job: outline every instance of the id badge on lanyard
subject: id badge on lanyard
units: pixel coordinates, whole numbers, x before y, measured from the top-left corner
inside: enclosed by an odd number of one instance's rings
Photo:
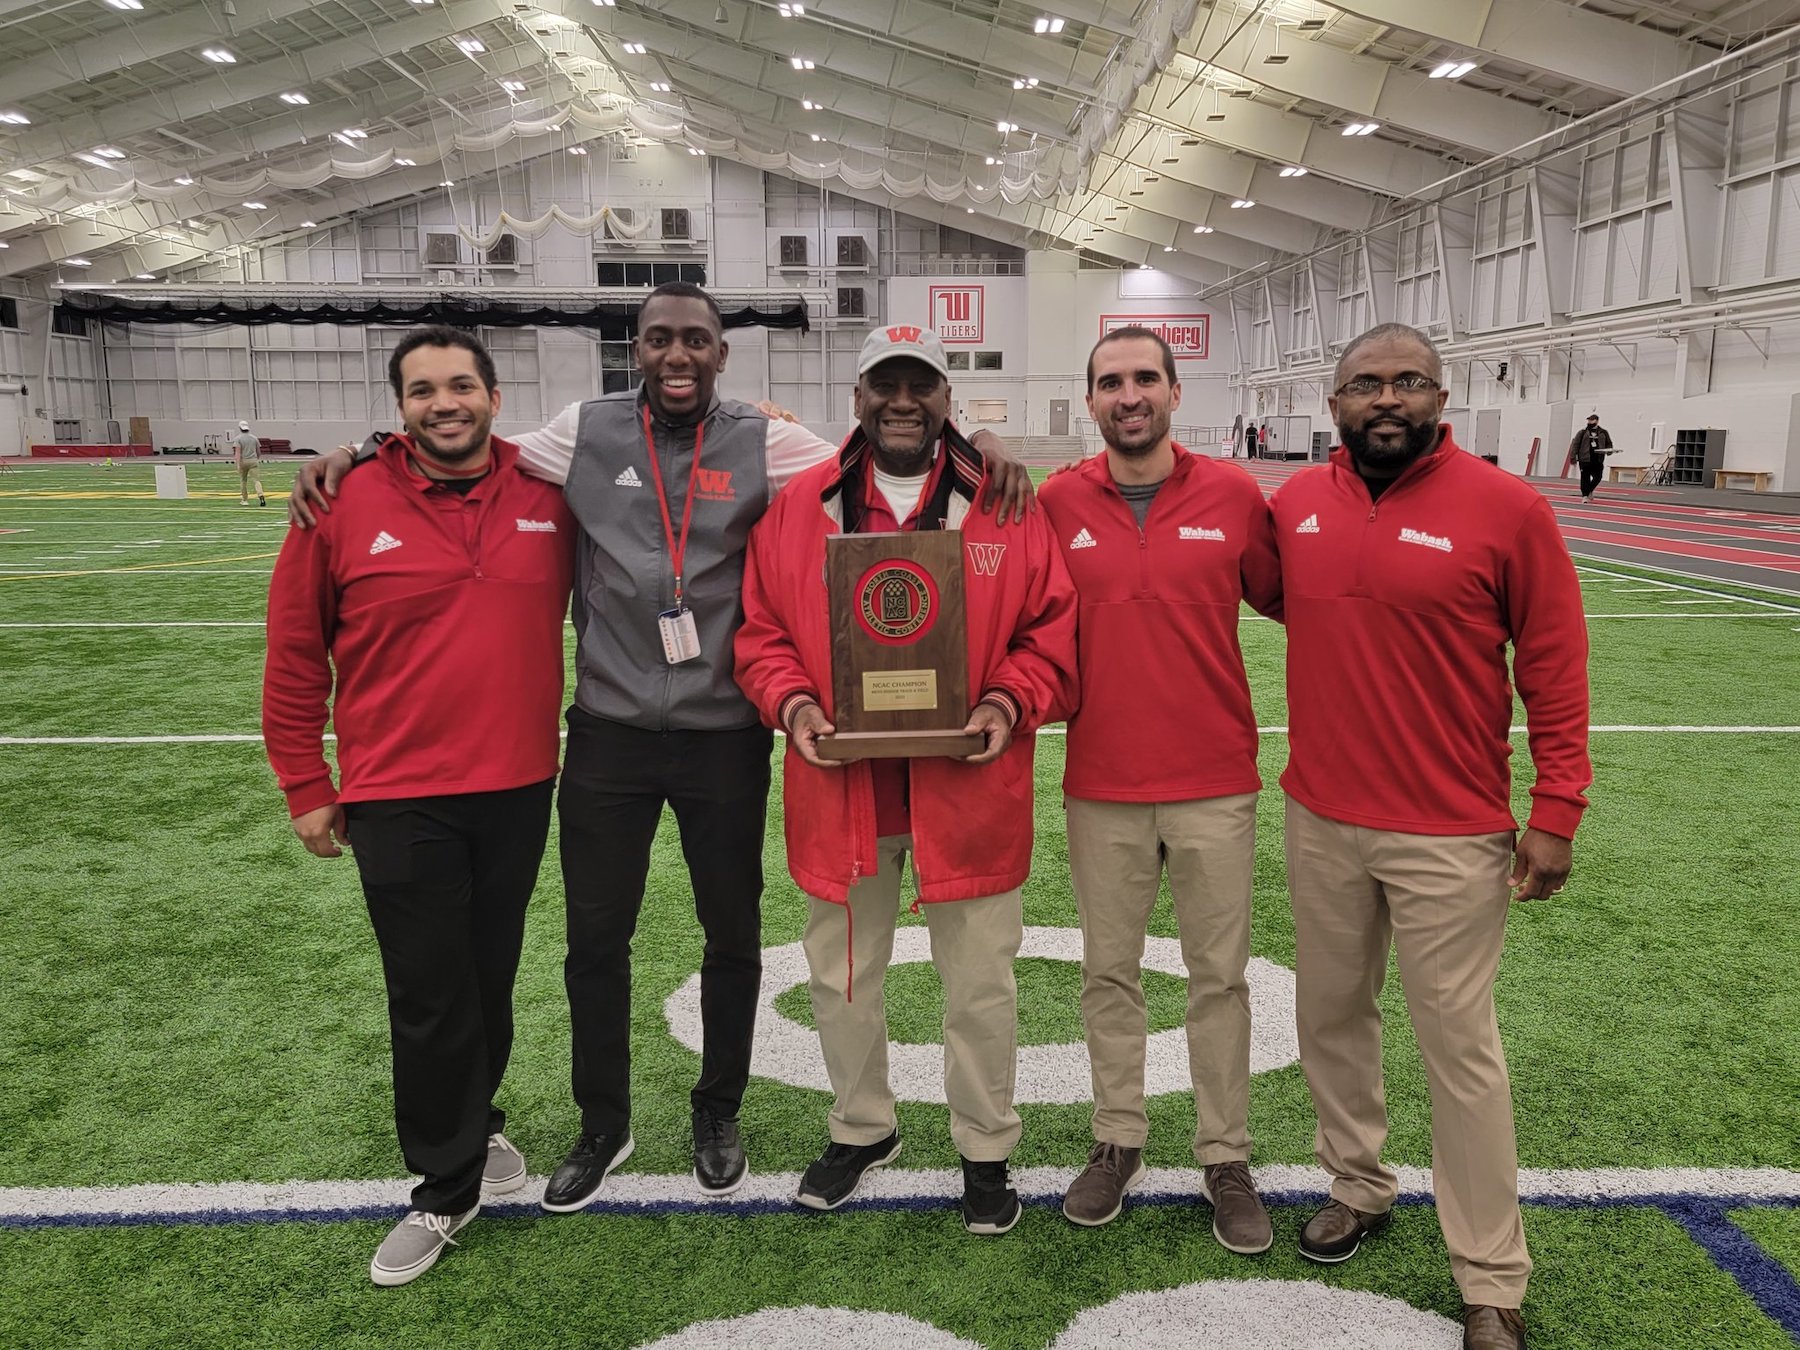
[[[701,649],[694,613],[683,604],[656,615],[666,661],[673,666],[700,656]]]
[[[642,414],[649,459],[674,573],[674,606],[657,614],[657,623],[666,661],[673,666],[700,657],[701,649],[694,612],[684,603],[683,569],[703,443],[704,423],[696,427],[695,446],[679,541],[675,535],[653,437],[650,414],[647,406]]]

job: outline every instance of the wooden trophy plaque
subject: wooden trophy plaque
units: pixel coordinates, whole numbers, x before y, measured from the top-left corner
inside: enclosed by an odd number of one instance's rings
[[[985,748],[983,736],[963,733],[971,707],[968,684],[962,536],[958,530],[832,535],[826,540],[826,578],[830,605],[835,732],[818,740],[819,756],[832,760],[973,755]]]

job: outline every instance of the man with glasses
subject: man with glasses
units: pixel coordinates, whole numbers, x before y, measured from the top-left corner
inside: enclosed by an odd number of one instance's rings
[[[1434,1187],[1438,1214],[1465,1306],[1465,1348],[1507,1350],[1526,1345],[1520,1311],[1530,1267],[1520,1215],[1512,1102],[1493,998],[1509,903],[1555,895],[1571,871],[1571,845],[1592,776],[1587,750],[1587,643],[1578,582],[1549,504],[1529,486],[1463,451],[1438,419],[1446,401],[1440,357],[1424,334],[1393,323],[1354,338],[1338,362],[1330,406],[1342,441],[1327,464],[1299,472],[1272,497],[1288,632],[1289,763],[1285,772],[1286,850],[1297,943],[1297,1016],[1302,1063],[1317,1111],[1316,1156],[1333,1178],[1329,1202],[1304,1226],[1300,1251],[1317,1262],[1343,1262],[1388,1222],[1398,1179],[1379,1159],[1387,1131],[1378,998],[1393,944],[1432,1099]],[[1504,648],[1513,644],[1512,676],[1526,708],[1535,778],[1529,827],[1515,837],[1508,764],[1512,701]]]

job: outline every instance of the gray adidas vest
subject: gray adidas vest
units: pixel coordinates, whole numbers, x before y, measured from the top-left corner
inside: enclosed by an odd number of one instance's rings
[[[677,666],[665,660],[656,616],[674,604],[674,573],[646,445],[639,394],[627,391],[582,404],[576,446],[564,493],[581,530],[577,552],[573,614],[578,639],[576,705],[599,717],[651,730],[727,730],[756,725],[760,718],[733,679],[733,641],[743,618],[741,590],[748,533],[770,504],[766,443],[768,420],[747,403],[717,402],[705,420],[700,469],[684,566],[684,600],[695,616],[702,653]],[[695,428],[653,423],[656,450],[677,541],[693,463]]]

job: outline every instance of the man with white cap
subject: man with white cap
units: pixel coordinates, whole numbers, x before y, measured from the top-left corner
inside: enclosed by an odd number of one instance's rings
[[[751,531],[743,587],[744,620],[735,641],[737,680],[769,726],[786,731],[783,813],[790,873],[810,899],[804,939],[814,1017],[835,1098],[826,1150],[803,1173],[797,1199],[813,1209],[832,1210],[851,1198],[868,1170],[892,1161],[900,1151],[895,1101],[889,1082],[883,978],[892,956],[903,864],[912,855],[917,912],[922,906],[944,992],[945,1082],[953,1139],[962,1158],[964,1227],[973,1234],[1003,1234],[1021,1214],[1006,1163],[1022,1131],[1013,1096],[1018,1051],[1014,960],[1022,939],[1021,890],[1031,860],[1034,732],[1071,712],[1075,693],[1075,592],[1041,514],[1014,523],[973,509],[987,472],[981,458],[949,421],[950,387],[943,343],[930,329],[897,324],[872,332],[862,348],[854,403],[859,425],[832,460],[801,473]],[[843,765],[820,757],[819,738],[832,732],[832,627],[824,581],[826,537],[837,533],[958,530],[963,540],[969,696],[965,732],[984,737],[983,749],[968,758],[867,759]]]
[[[257,437],[252,433],[248,421],[240,421],[237,435],[233,442],[234,461],[240,478],[240,505],[248,507],[249,486],[254,482],[258,506],[266,506],[266,500],[258,471],[260,456],[260,443]]]

